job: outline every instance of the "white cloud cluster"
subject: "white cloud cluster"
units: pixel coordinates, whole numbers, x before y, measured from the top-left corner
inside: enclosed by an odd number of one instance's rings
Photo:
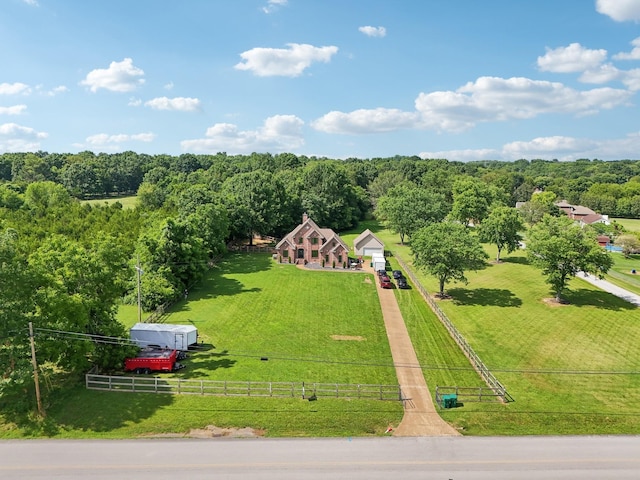
[[[418,122],[419,116],[414,112],[404,112],[398,109],[377,108],[375,109],[361,109],[347,113],[336,111],[332,111],[312,122],[311,126],[317,130],[327,133],[350,134],[365,134],[387,132],[407,128],[415,127]]]
[[[27,108],[27,106],[23,104],[19,104],[21,105],[16,105],[8,107],[4,107],[0,106],[0,115],[19,115],[25,112]]]
[[[601,88],[584,91],[575,90],[557,82],[540,81],[517,77],[507,79],[496,77],[480,77],[474,82],[470,82],[455,91],[439,91],[419,94],[415,101],[416,112],[405,112],[395,109],[362,109],[347,113],[333,111],[311,123],[315,129],[329,133],[355,134],[374,133],[397,130],[403,128],[415,128],[457,132],[467,130],[482,122],[535,118],[541,114],[558,113],[585,115],[625,104],[633,94],[626,89]]]
[[[78,148],[97,149],[112,151],[117,151],[122,149],[123,144],[130,142],[143,142],[148,143],[153,141],[156,137],[156,135],[152,133],[126,134],[119,134],[111,135],[103,133],[88,136],[83,143],[73,145]]]
[[[48,134],[45,132],[39,132],[32,128],[23,126],[15,123],[6,123],[0,125],[0,152],[14,152],[35,151],[40,150],[40,140],[47,138]]]
[[[386,35],[386,28],[382,26],[377,27],[369,26],[361,26],[358,30],[362,33],[368,36],[373,37],[385,37]]]
[[[596,5],[596,10],[600,13],[606,15],[619,22],[628,21],[640,21],[640,2],[637,0],[597,0]]]
[[[312,45],[306,44],[288,43],[287,49],[267,48],[263,48],[257,47],[239,54],[244,61],[234,65],[237,70],[247,70],[258,76],[281,76],[296,77],[301,75],[313,62],[321,62],[328,63],[333,55],[337,53],[339,47],[331,46],[316,47]]]
[[[603,49],[594,50],[585,48],[578,43],[573,43],[566,47],[561,47],[554,49],[546,48],[547,52],[544,56],[538,57],[537,64],[541,71],[560,72],[560,73],[579,72],[596,68],[607,58],[607,51]]]
[[[181,142],[182,149],[189,152],[214,153],[221,151],[230,151],[240,153],[250,153],[254,151],[290,151],[300,147],[305,143],[302,134],[303,121],[294,115],[276,115],[266,119],[262,127],[256,130],[243,131],[238,129],[237,125],[226,123],[218,123],[208,128],[204,138],[200,139],[185,140]]]
[[[201,103],[199,99],[195,98],[181,97],[167,98],[169,97],[158,97],[144,103],[144,105],[156,110],[163,110],[176,111],[191,112],[200,110]]]
[[[128,92],[134,90],[145,82],[143,70],[134,66],[131,58],[126,58],[120,62],[112,61],[107,69],[95,69],[88,73],[86,77],[80,84],[89,88],[92,92],[96,92],[101,88],[107,90],[117,92]]]
[[[0,83],[0,95],[16,95],[20,94],[25,95],[29,95],[33,89],[26,84],[18,82],[12,84],[8,83]]]
[[[629,53],[623,52],[619,53],[613,56],[613,59],[618,60],[640,60],[640,37],[638,37],[631,41],[633,48]]]
[[[640,151],[640,132],[633,132],[625,137],[616,139],[600,140],[562,136],[539,137],[528,141],[516,141],[505,144],[501,149],[476,149],[422,152],[418,155],[422,158],[445,158],[452,161],[470,161],[482,159],[494,159],[508,161],[514,161],[520,159],[544,159],[549,160],[556,159],[562,161],[573,161],[580,158],[589,158],[612,159],[629,158],[629,152]]]

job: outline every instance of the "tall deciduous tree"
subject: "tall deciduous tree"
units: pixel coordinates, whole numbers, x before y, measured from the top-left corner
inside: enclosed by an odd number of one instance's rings
[[[411,247],[414,259],[414,265],[437,278],[439,283],[439,295],[444,297],[444,289],[446,284],[451,281],[459,281],[466,284],[468,280],[465,276],[465,272],[471,270],[477,270],[483,267],[488,256],[477,239],[466,227],[456,222],[445,221],[440,223],[435,223],[418,230],[412,238]]]
[[[489,215],[480,226],[478,231],[479,239],[483,242],[491,243],[497,246],[497,252],[496,261],[500,263],[500,256],[503,249],[510,253],[518,248],[522,239],[519,233],[524,227],[521,214],[514,208],[503,206],[493,209]]]
[[[472,177],[461,177],[454,182],[453,187],[453,204],[451,214],[452,218],[461,222],[466,226],[473,222],[478,225],[488,214],[491,207],[495,204],[505,204],[505,193],[500,191],[497,187],[488,185]]]
[[[562,301],[562,295],[570,280],[580,271],[602,278],[614,263],[611,257],[598,243],[592,230],[582,228],[576,223],[567,217],[553,217],[546,214],[543,219],[529,230],[527,246],[528,256],[532,264],[541,269],[552,288],[557,302]]]
[[[445,218],[449,210],[443,195],[421,188],[402,185],[391,188],[386,195],[380,198],[376,211],[376,215],[383,220],[387,227],[400,235],[401,244],[404,244],[405,236],[411,238],[412,234],[421,228],[432,223],[441,221]]]

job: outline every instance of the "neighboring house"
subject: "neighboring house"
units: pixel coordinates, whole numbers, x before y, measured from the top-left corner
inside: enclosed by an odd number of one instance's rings
[[[349,249],[342,239],[330,228],[321,228],[304,213],[302,219],[302,223],[284,237],[275,247],[275,254],[279,262],[285,263],[300,264],[314,263],[322,266],[343,268],[347,266]]]
[[[596,223],[602,223],[606,225],[610,224],[608,216],[599,214],[587,207],[579,205],[572,205],[565,201],[567,200],[562,200],[555,205],[562,210],[568,217],[581,223],[581,225],[588,225]]]
[[[354,245],[355,255],[360,256],[371,256],[375,253],[384,253],[384,243],[368,229],[367,229],[358,236],[354,241]]]
[[[597,238],[598,244],[603,247],[607,247],[611,244],[611,240],[609,236],[605,235],[599,235]]]

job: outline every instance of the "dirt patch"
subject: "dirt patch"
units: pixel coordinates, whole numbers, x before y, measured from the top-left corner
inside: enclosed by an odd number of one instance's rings
[[[333,335],[330,337],[334,340],[338,340],[357,341],[364,341],[365,339],[364,337],[360,336],[353,336],[337,335]]]
[[[371,284],[372,282],[371,278],[367,276],[366,278],[365,276],[364,283],[366,283]]]
[[[571,305],[567,301],[562,301],[558,302],[556,298],[544,298],[543,301],[546,304],[551,307],[562,307]]]
[[[187,437],[196,438],[217,438],[221,437],[244,438],[252,438],[264,436],[264,431],[252,429],[248,427],[240,428],[222,428],[210,425],[202,429],[191,429]]]

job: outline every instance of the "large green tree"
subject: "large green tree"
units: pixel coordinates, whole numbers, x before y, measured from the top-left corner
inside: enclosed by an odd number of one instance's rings
[[[562,302],[562,295],[571,279],[579,272],[596,275],[601,278],[614,265],[610,254],[600,247],[592,230],[583,228],[568,217],[553,217],[546,214],[541,220],[529,230],[527,245],[528,256],[532,264],[541,269],[552,289],[558,302]]]
[[[472,222],[476,225],[480,224],[487,215],[494,204],[502,205],[506,204],[506,194],[498,188],[471,177],[460,177],[453,183],[453,203],[451,211],[452,218],[461,222],[466,226]]]
[[[451,281],[468,282],[464,272],[471,270],[477,270],[483,268],[488,257],[476,236],[472,235],[468,228],[457,222],[446,221],[439,223],[435,223],[422,228],[415,233],[412,239],[411,248],[414,259],[414,265],[418,268],[437,278],[439,285],[439,295],[444,296],[445,285]]]
[[[443,195],[423,188],[400,185],[390,189],[387,194],[379,199],[376,211],[376,216],[384,221],[386,227],[400,235],[401,244],[404,244],[405,236],[411,238],[412,234],[424,226],[443,220],[446,216],[449,210]]]
[[[508,253],[515,251],[519,246],[522,238],[519,232],[524,228],[522,216],[515,208],[503,206],[500,206],[492,210],[488,217],[483,221],[478,230],[479,239],[483,242],[491,243],[497,246],[497,252],[496,261],[500,263],[500,258],[502,250],[506,249]]]

